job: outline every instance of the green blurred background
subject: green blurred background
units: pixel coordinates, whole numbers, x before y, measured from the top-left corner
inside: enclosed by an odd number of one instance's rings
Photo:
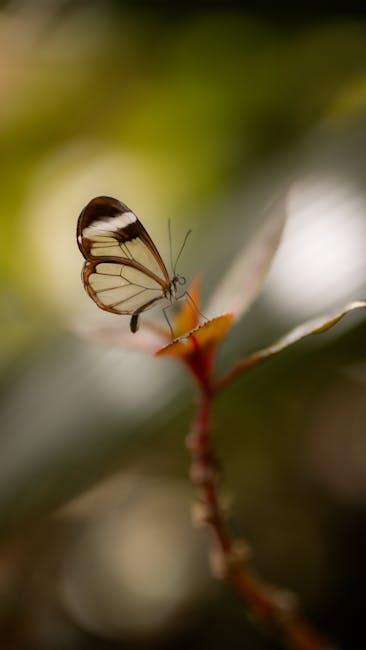
[[[180,369],[169,362],[83,340],[72,332],[79,323],[116,323],[116,317],[100,313],[83,292],[80,279],[82,260],[74,239],[78,212],[94,196],[106,193],[121,199],[140,215],[165,256],[167,252],[167,219],[171,217],[176,245],[188,227],[194,231],[180,268],[190,280],[201,271],[207,296],[226,267],[234,251],[244,250],[248,235],[262,223],[266,205],[279,192],[286,192],[289,220],[285,238],[262,295],[249,316],[238,324],[219,357],[221,368],[305,318],[366,295],[366,13],[335,8],[313,13],[300,3],[290,11],[284,5],[253,10],[228,3],[154,3],[31,1],[2,2],[0,14],[1,317],[0,442],[0,647],[10,649],[72,650],[122,648],[278,648],[276,641],[257,632],[228,588],[210,578],[205,535],[191,527],[190,508],[195,495],[187,477],[188,457],[183,444],[193,412],[194,392]],[[353,316],[328,335],[298,345],[236,383],[217,402],[215,435],[223,467],[222,491],[235,531],[253,545],[255,565],[264,577],[298,592],[311,619],[343,648],[365,648],[364,622],[366,463],[366,378],[365,327],[362,317]]]

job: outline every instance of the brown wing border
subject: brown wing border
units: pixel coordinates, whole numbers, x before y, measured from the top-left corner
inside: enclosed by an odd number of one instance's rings
[[[170,284],[170,278],[163,260],[153,241],[141,222],[132,210],[126,205],[117,199],[106,196],[99,196],[91,200],[85,207],[80,214],[77,225],[77,241],[79,249],[83,256],[87,261],[100,260],[103,258],[91,255],[90,250],[92,245],[91,241],[83,236],[83,231],[94,221],[117,217],[126,212],[130,212],[134,215],[136,220],[117,232],[119,237],[114,236],[117,242],[125,243],[133,239],[139,238],[146,246],[157,261],[165,280],[163,281],[146,267],[140,264],[135,260],[124,258],[113,258],[121,261],[117,262],[126,265],[133,266],[157,281],[166,290]],[[112,260],[111,256],[108,260]]]

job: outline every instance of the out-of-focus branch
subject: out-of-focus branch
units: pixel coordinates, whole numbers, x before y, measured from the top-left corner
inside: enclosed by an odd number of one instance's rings
[[[229,582],[244,602],[253,618],[281,637],[285,645],[292,650],[334,650],[334,647],[321,637],[318,633],[301,615],[298,610],[296,598],[293,594],[264,583],[252,572],[249,566],[250,553],[246,544],[234,539],[230,531],[219,501],[215,453],[212,439],[211,416],[214,392],[207,380],[201,380],[197,413],[191,432],[187,439],[187,446],[191,454],[191,478],[198,491],[198,499],[194,512],[194,519],[208,528],[212,539],[211,562],[213,571],[216,576]]]

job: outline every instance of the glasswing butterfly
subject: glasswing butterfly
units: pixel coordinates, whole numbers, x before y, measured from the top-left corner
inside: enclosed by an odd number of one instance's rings
[[[127,206],[115,198],[100,196],[91,200],[82,211],[79,217],[77,227],[77,240],[80,251],[86,260],[82,272],[82,280],[87,293],[101,309],[112,313],[130,315],[130,328],[133,333],[137,331],[139,315],[163,300],[172,305],[178,299],[177,286],[185,284],[185,278],[176,273],[176,266],[190,231],[187,233],[170,276],[164,263],[155,245],[139,219]]]

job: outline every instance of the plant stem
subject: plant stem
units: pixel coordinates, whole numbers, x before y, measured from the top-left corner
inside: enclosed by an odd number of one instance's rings
[[[196,417],[190,434],[187,439],[187,446],[191,454],[191,478],[198,491],[198,500],[196,514],[200,523],[208,527],[212,540],[211,562],[213,571],[217,577],[227,580],[245,603],[252,618],[281,636],[286,646],[292,650],[334,650],[334,646],[322,639],[315,629],[298,613],[294,595],[264,583],[251,571],[248,565],[249,554],[246,545],[233,538],[219,502],[216,463],[211,431],[211,423],[214,392],[207,379],[200,379],[199,402]]]

